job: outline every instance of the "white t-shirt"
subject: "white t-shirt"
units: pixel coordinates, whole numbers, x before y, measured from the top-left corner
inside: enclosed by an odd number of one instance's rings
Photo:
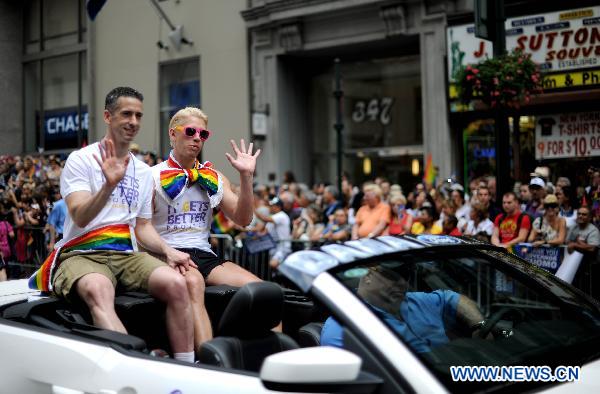
[[[64,227],[64,238],[55,246],[59,247],[68,241],[91,230],[111,224],[127,224],[135,228],[136,217],[147,219],[152,218],[152,181],[150,167],[130,154],[130,160],[124,177],[114,189],[106,204],[95,218],[84,228],[77,226],[70,216],[66,216]],[[105,182],[105,178],[99,165],[93,156],[101,157],[98,143],[94,143],[70,154],[60,177],[60,187],[61,195],[65,198],[73,192],[82,191],[87,191],[93,194],[97,193]],[[135,238],[132,232],[132,239],[135,250],[136,248]]]
[[[152,174],[155,191],[154,200],[154,214],[152,218],[152,222],[157,231],[167,244],[175,248],[196,248],[213,254],[208,239],[212,222],[212,210],[208,194],[206,191],[197,186],[186,187],[185,192],[174,201],[168,201],[160,191],[160,171],[170,168],[166,161],[152,167]]]
[[[291,238],[290,223],[290,218],[283,210],[272,215],[273,222],[267,222],[266,227],[267,231],[275,241],[279,243],[277,249],[282,250],[291,250],[291,243],[288,241],[282,242],[278,242],[280,240],[288,240]]]
[[[487,235],[491,237],[493,232],[494,227],[494,223],[488,218],[482,221],[475,227],[474,220],[468,220],[467,225],[464,235],[476,235],[482,232],[486,233]]]

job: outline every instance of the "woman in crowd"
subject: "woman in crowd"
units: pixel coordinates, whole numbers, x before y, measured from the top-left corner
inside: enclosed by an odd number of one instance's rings
[[[488,211],[481,203],[476,203],[471,206],[469,216],[470,214],[470,219],[467,223],[463,232],[464,235],[472,236],[472,237],[489,242],[493,232],[494,224],[488,217]]]
[[[400,235],[409,233],[413,222],[413,217],[408,212],[406,208],[406,198],[401,194],[393,194],[390,199],[391,209],[392,215],[390,223],[387,230],[387,234],[392,235]]]
[[[573,189],[569,186],[557,186],[555,194],[557,198],[559,206],[559,216],[565,219],[567,228],[568,229],[572,227],[576,224],[577,210],[575,205],[577,200]]]
[[[553,245],[554,246],[561,245],[565,242],[566,234],[566,220],[559,216],[559,206],[557,197],[553,194],[550,194],[545,197],[543,202],[544,210],[544,215],[535,219],[529,236],[529,242],[531,242],[533,246],[539,246],[543,244]]]
[[[292,233],[292,238],[295,240],[299,240],[303,241],[319,239],[323,231],[322,212],[320,208],[315,204],[311,204],[306,210],[303,210],[301,216],[297,219],[294,222]]]
[[[352,226],[348,222],[348,215],[344,209],[340,208],[335,211],[333,216],[333,220],[330,221],[324,229],[320,237],[329,243],[332,242],[338,242],[345,241],[350,239],[352,230]]]

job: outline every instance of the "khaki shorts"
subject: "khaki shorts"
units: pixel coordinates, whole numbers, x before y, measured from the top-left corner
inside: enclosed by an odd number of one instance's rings
[[[109,278],[115,288],[128,291],[138,290],[147,291],[150,275],[157,268],[168,265],[146,253],[129,253],[109,251],[87,253],[75,252],[66,252],[59,256],[61,263],[55,275],[53,286],[54,293],[58,296],[71,300],[71,291],[76,282],[85,275],[91,273],[99,273]]]

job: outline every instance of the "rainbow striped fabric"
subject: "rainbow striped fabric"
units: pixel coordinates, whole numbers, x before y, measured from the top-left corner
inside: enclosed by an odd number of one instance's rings
[[[60,253],[74,251],[108,250],[115,251],[134,251],[130,227],[126,224],[115,224],[101,227],[90,231],[65,243],[62,247],[55,249],[47,258],[42,265],[29,279],[28,285],[32,289],[37,289],[43,291],[52,291],[52,282],[54,275],[60,264],[58,257]]]
[[[197,164],[196,168],[188,169],[181,168],[178,163],[169,157],[168,163],[171,168],[160,171],[160,186],[166,194],[171,200],[176,200],[185,190],[185,186],[190,187],[196,183],[204,190],[206,190],[209,196],[217,195],[219,188],[219,174],[212,168],[212,164],[208,162],[203,165]]]
[[[233,229],[232,223],[225,215],[220,209],[213,217],[213,221],[211,225],[211,232],[218,234],[225,234],[230,233]]]

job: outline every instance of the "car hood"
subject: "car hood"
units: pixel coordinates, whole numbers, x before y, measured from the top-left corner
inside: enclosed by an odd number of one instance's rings
[[[33,290],[28,287],[28,279],[20,279],[18,280],[12,280],[0,282],[0,305],[3,305],[17,301],[33,298],[40,296],[40,292],[37,290]]]

